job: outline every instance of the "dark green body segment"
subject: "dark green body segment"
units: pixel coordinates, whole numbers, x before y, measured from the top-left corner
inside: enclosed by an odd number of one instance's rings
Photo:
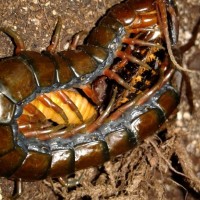
[[[132,132],[127,129],[123,129],[121,130],[117,130],[106,135],[105,139],[107,143],[110,155],[111,158],[115,157],[118,155],[123,154],[123,153],[128,151],[134,148],[137,144],[137,137]]]
[[[7,96],[6,98],[6,95],[2,93],[0,93],[0,104],[3,105],[5,105],[1,107],[1,111],[0,120],[2,124],[4,124],[8,123],[12,120],[15,110],[15,105],[10,99],[9,100]]]
[[[0,156],[2,156],[15,148],[14,134],[13,133],[12,128],[11,126],[1,125],[0,128],[0,136],[1,140],[0,145]]]
[[[47,176],[47,172],[50,166],[51,162],[51,155],[45,153],[41,153],[36,151],[29,151],[21,166],[14,172],[10,178],[15,179],[19,178],[20,177],[24,180],[38,180],[43,179]]]
[[[105,162],[109,160],[109,155],[108,148],[106,142],[102,141],[93,141],[95,142],[90,142],[75,146],[75,169],[78,170],[83,169],[94,166],[98,166]]]
[[[50,87],[55,83],[56,73],[56,66],[49,57],[46,56],[40,53],[31,51],[25,51],[20,53],[20,57],[24,60],[23,61],[27,63],[27,65],[31,67],[32,69],[33,74],[35,74],[36,79],[39,86],[42,87]]]
[[[1,93],[3,93],[6,97],[10,99],[15,103],[22,101],[31,95],[36,89],[36,84],[34,76],[29,66],[25,65],[27,64],[23,62],[23,60],[18,57],[13,57],[15,58],[6,59],[0,62],[0,83]]]
[[[69,65],[72,69],[74,71],[75,75],[79,77],[80,76],[94,72],[96,70],[97,66],[96,62],[94,62],[94,61],[89,55],[82,51],[74,50],[76,51],[69,50],[67,51],[63,51],[59,53],[64,60],[68,61]]]
[[[48,176],[53,177],[66,176],[66,174],[70,174],[74,172],[75,168],[75,154],[74,150],[70,149],[66,149],[68,150],[60,150],[54,151],[52,152],[52,156],[51,167],[50,167],[48,172]]]
[[[10,177],[14,174],[16,170],[22,166],[24,161],[25,160],[27,155],[26,151],[17,145],[15,145],[15,148],[13,150],[1,157],[0,158],[0,176]]]

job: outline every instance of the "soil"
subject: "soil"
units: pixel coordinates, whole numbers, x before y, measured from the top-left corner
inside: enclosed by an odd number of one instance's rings
[[[200,82],[200,73],[188,73],[191,82],[193,94],[194,110],[191,114],[184,87],[180,104],[176,118],[167,122],[166,126],[168,130],[167,133],[162,133],[158,136],[154,136],[146,140],[139,146],[132,151],[120,156],[98,168],[92,168],[85,170],[79,186],[70,189],[62,186],[57,180],[48,180],[24,183],[24,189],[22,194],[19,199],[39,200],[56,199],[82,199],[87,200],[94,199],[132,199],[139,199],[143,200],[154,199],[160,199],[167,200],[180,199],[195,200],[200,199],[200,136],[199,132],[200,128],[200,92],[199,88]],[[100,17],[113,5],[120,2],[119,0],[29,0],[19,0],[13,1],[9,0],[0,2],[0,20],[1,26],[7,26],[12,28],[18,32],[23,39],[28,50],[41,51],[45,49],[48,45],[58,16],[62,16],[63,28],[58,50],[64,50],[74,34],[83,30],[89,32],[99,17]],[[178,46],[185,45],[192,35],[192,31],[195,24],[200,16],[200,5],[199,0],[176,0],[180,15],[180,34]],[[183,55],[183,66],[200,71],[200,34],[198,34],[195,44]],[[14,182],[1,177],[0,182],[0,199],[9,199],[13,192],[14,188]],[[0,53],[0,57],[2,58],[13,54],[13,45],[9,38],[4,34],[0,33],[1,46]],[[82,172],[78,172],[75,177],[79,177]]]

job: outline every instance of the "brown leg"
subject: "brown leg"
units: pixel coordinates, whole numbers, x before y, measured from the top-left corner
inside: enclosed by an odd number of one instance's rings
[[[99,100],[97,95],[95,91],[92,89],[90,85],[82,85],[84,86],[80,86],[80,89],[93,101],[96,105],[100,105],[101,104],[100,100]]]
[[[103,100],[104,101],[106,94],[107,85],[106,81],[107,77],[105,76],[101,76],[97,78],[92,82],[92,84],[85,85],[81,86],[80,87],[87,97],[93,101],[95,105],[102,105]]]
[[[2,27],[1,29],[0,27],[0,31],[4,32],[6,34],[12,38],[13,38],[15,45],[16,45],[15,52],[16,55],[20,53],[20,52],[25,50],[25,48],[26,50],[25,45],[22,39],[16,32],[11,29],[7,27],[7,28]]]
[[[24,132],[36,129],[36,130],[51,126],[51,123],[49,122],[48,121],[41,111],[37,109],[34,105],[30,103],[30,104],[25,105],[24,108],[25,113],[23,113],[17,121],[19,129],[23,134]]]
[[[82,31],[74,35],[70,44],[69,47],[70,50],[75,50],[76,49],[81,38],[85,33],[86,32]]]
[[[113,93],[112,97],[105,111],[91,124],[86,128],[86,132],[89,133],[93,132],[95,130],[101,126],[106,118],[107,118],[111,111],[113,107],[115,100],[117,92],[117,88],[115,88],[113,92]]]
[[[62,186],[69,188],[75,187],[79,185],[81,180],[83,176],[85,171],[84,170],[78,178],[67,178],[67,180],[64,179],[66,178],[60,177],[58,179]]]
[[[15,192],[12,197],[10,197],[11,200],[15,200],[19,198],[21,196],[23,188],[23,184],[21,179],[19,179],[15,181]]]
[[[193,95],[192,87],[191,86],[190,77],[184,72],[182,72],[183,77],[183,81],[185,82],[186,89],[185,94],[188,101],[190,112],[191,114],[194,110]]]
[[[51,133],[55,133],[66,127],[65,125],[58,125],[56,126],[50,126],[49,128],[41,129],[44,127],[40,127],[40,129],[35,130],[35,127],[31,128],[33,129],[31,130],[24,132],[25,137],[30,138],[32,137],[37,138],[43,140],[51,139]]]
[[[186,69],[179,65],[176,60],[173,54],[172,49],[171,41],[170,39],[169,32],[167,24],[168,24],[167,21],[167,12],[166,5],[164,1],[158,1],[157,4],[157,11],[159,15],[158,16],[159,22],[163,31],[163,32],[165,39],[167,47],[168,53],[170,57],[170,59],[176,68],[181,71],[193,72],[197,73],[197,72],[192,70]]]
[[[32,104],[30,103],[24,106],[24,110],[29,113],[29,114],[35,118],[36,119],[32,119],[36,121],[37,119],[37,122],[46,122],[47,120],[43,113],[36,107]],[[32,122],[31,120],[30,122]]]
[[[132,28],[132,27],[126,31],[130,32],[129,33],[137,34],[141,32],[147,32],[147,31],[151,32],[155,32],[155,29],[153,28]]]
[[[48,46],[46,50],[50,52],[52,54],[54,54],[58,45],[60,37],[60,34],[62,26],[62,21],[60,17],[58,17],[58,20],[55,28],[54,33],[52,37],[50,45]]]
[[[193,46],[194,46],[195,42],[197,38],[198,32],[199,34],[200,22],[200,16],[192,31],[192,36],[188,42],[184,45],[179,48],[180,50],[182,55],[187,51]],[[186,89],[186,97],[188,101],[190,108],[190,112],[191,114],[194,110],[193,98],[193,94],[191,85],[189,76],[184,72],[182,72],[183,78],[184,83],[185,81]]]

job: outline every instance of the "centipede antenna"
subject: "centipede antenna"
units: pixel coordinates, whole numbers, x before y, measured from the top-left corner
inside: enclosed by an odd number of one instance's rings
[[[192,31],[192,36],[186,44],[180,47],[180,50],[182,54],[191,48],[195,43],[195,41],[199,32],[200,24],[200,16],[196,23]]]
[[[176,60],[173,53],[171,46],[172,46],[171,41],[169,35],[168,27],[167,22],[167,15],[166,6],[164,2],[165,1],[160,0],[159,2],[158,0],[157,6],[157,10],[160,15],[159,18],[160,24],[162,25],[163,31],[164,36],[166,40],[167,49],[169,54],[169,56],[172,62],[178,70],[183,71],[191,72],[193,73],[197,73],[197,71],[186,69],[179,65]]]

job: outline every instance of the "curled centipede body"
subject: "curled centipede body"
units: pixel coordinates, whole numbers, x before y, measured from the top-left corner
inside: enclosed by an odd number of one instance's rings
[[[19,36],[9,28],[1,28],[1,30],[13,38],[16,45],[16,56],[2,59],[0,63],[0,100],[1,104],[0,129],[1,138],[0,147],[0,176],[12,179],[21,179],[25,181],[38,180],[48,177],[58,177],[70,174],[77,170],[100,165],[115,156],[125,152],[132,148],[145,138],[158,131],[161,126],[177,106],[179,102],[179,87],[172,83],[172,79],[177,80],[174,74],[175,68],[170,60],[173,55],[168,53],[169,43],[175,43],[177,36],[177,27],[175,5],[173,1],[140,0],[142,1],[127,0],[113,7],[99,21],[94,29],[90,32],[83,45],[77,46],[76,40],[72,42],[70,49],[60,52],[56,52],[61,26],[61,20],[58,21],[52,41],[47,50],[41,53],[26,51],[23,42]],[[162,25],[165,29],[169,28],[167,36],[162,30]],[[168,13],[169,18],[162,14]]]

